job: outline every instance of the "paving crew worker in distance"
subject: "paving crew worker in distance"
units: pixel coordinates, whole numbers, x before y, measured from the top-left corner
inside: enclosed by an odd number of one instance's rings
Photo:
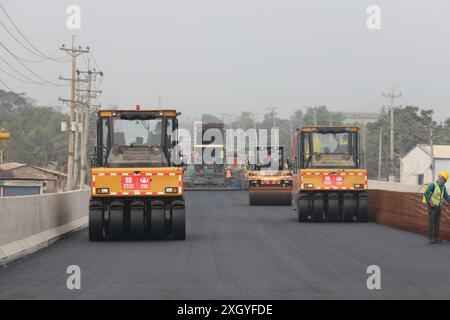
[[[429,215],[428,236],[430,240],[430,243],[436,243],[441,242],[439,234],[441,215],[443,203],[446,199],[450,203],[450,198],[447,190],[444,184],[448,181],[449,173],[445,171],[441,171],[436,182],[437,183],[431,183],[427,189],[424,194],[428,207]]]

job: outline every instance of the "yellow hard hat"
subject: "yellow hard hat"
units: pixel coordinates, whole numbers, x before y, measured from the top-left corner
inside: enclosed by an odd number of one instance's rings
[[[439,173],[439,177],[440,176],[443,178],[447,181],[448,181],[449,175],[450,174],[446,171],[442,171]]]

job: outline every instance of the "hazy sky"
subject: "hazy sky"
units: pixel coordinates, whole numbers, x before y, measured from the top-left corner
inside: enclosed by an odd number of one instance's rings
[[[327,105],[331,110],[350,111],[378,111],[381,106],[388,103],[387,99],[379,99],[374,105],[370,103],[393,86],[404,95],[397,102],[402,105],[412,104],[434,109],[438,116],[450,118],[450,18],[450,0],[371,0],[308,0],[177,0],[129,1],[0,0],[19,27],[38,48],[47,53],[54,53],[62,43],[70,44],[72,32],[66,28],[66,9],[71,3],[81,7],[81,30],[75,32],[79,45],[90,46],[98,63],[104,72],[102,104],[106,106],[113,104],[128,107],[140,104],[144,107],[157,107],[158,93],[161,93],[163,107],[175,107],[185,114],[214,113],[238,113],[243,110],[264,113],[268,107],[276,106],[280,115],[287,116],[294,110],[312,105]],[[0,72],[0,78],[7,82],[14,91],[27,93],[41,104],[58,105],[58,96],[69,97],[69,88],[47,88],[18,82]],[[70,75],[70,64],[47,62],[27,65],[41,75],[54,80],[58,75]],[[381,30],[367,30],[367,7],[373,3],[381,8]],[[33,58],[0,27],[0,40],[12,51],[22,57]],[[18,68],[22,67],[0,47],[0,56]],[[0,22],[8,23],[5,17],[0,11]],[[0,68],[8,68],[0,61]],[[79,59],[80,68],[85,64]]]

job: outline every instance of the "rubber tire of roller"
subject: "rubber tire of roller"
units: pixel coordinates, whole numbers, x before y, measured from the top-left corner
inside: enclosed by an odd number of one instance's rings
[[[310,215],[310,203],[311,201],[309,196],[307,195],[302,195],[304,196],[299,196],[297,200],[297,219],[299,223],[306,222],[308,222],[308,215]]]
[[[101,208],[97,208],[99,209],[93,209],[89,211],[89,241],[99,241],[103,240],[103,213]]]
[[[164,238],[165,236],[165,212],[164,208],[151,208],[150,234],[151,239],[156,240],[160,240]]]
[[[251,193],[250,190],[248,194],[249,196],[249,204],[250,206],[254,206],[255,204],[253,200],[253,198]]]
[[[141,240],[145,239],[145,212],[143,207],[135,207],[134,209],[132,205],[130,212],[130,238],[133,240]]]
[[[121,240],[125,239],[124,220],[124,207],[122,207],[115,209],[111,208],[110,211],[109,231],[111,240]]]
[[[185,209],[184,207],[180,208],[173,208],[172,211],[172,235],[174,240],[185,240],[186,238],[186,230],[185,213]]]
[[[323,214],[324,212],[324,204],[325,198],[323,194],[319,193],[313,195],[313,221],[316,222],[323,222],[324,220]]]
[[[337,222],[339,218],[339,197],[337,193],[332,193],[328,195],[328,206],[326,214],[326,221],[329,222]]]
[[[343,222],[354,222],[353,217],[354,219],[356,208],[356,199],[354,194],[345,193],[343,198],[343,202],[342,219]]]
[[[358,195],[358,221],[361,222],[368,222],[368,194],[364,193]]]

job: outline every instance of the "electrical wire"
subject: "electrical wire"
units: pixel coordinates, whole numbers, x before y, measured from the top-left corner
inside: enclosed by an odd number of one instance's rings
[[[8,84],[1,79],[0,80],[0,81],[4,86],[6,89],[15,94],[15,93],[8,85]]]
[[[43,58],[57,62],[66,62],[59,59],[51,57],[47,55],[35,47],[22,32],[14,22],[12,18],[9,15],[6,10],[0,2],[0,8],[3,12],[10,22],[21,36],[38,54],[35,53],[30,50],[26,49],[31,52],[35,55],[40,57]],[[17,41],[17,37],[14,37],[16,40]],[[5,25],[4,28],[6,29]],[[8,32],[8,33],[12,34],[9,32]]]
[[[96,60],[94,54],[93,56],[92,48],[89,52],[91,57],[92,57],[92,59],[95,65],[99,71],[102,70],[99,66]]]
[[[42,81],[57,87],[62,85],[54,83],[44,78],[35,72],[27,66],[14,55],[9,49],[4,46],[2,42],[0,42],[0,46],[2,46],[14,59],[32,74],[39,79],[42,80]]]
[[[23,82],[28,83],[39,85],[47,87],[55,87],[55,85],[49,85],[43,82],[39,82],[32,79],[27,76],[15,68],[4,59],[0,56],[0,60],[2,61],[11,69],[22,76],[22,77],[27,80],[22,80],[16,79]],[[56,85],[59,87],[63,87],[68,85]]]

